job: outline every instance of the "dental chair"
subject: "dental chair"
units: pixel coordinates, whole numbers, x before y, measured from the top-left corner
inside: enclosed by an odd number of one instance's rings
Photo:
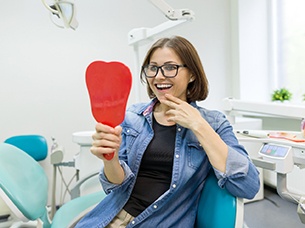
[[[23,221],[29,221],[38,220],[37,227],[48,228],[62,228],[69,227],[77,221],[88,212],[104,198],[105,194],[103,190],[98,192],[75,198],[65,204],[57,210],[51,222],[47,211],[48,187],[48,182],[47,177],[42,167],[30,156],[20,149],[12,145],[5,143],[0,143],[0,195],[5,201],[16,216]],[[232,195],[225,189],[219,188],[214,172],[212,170],[208,176],[199,201],[195,228],[239,228],[243,227],[243,200]]]
[[[59,208],[52,220],[50,221],[47,208],[48,192],[48,179],[43,169],[36,160],[22,150],[8,143],[0,143],[0,195],[15,215],[24,222],[37,220],[37,227],[48,228],[63,228],[68,227],[75,222],[92,208],[105,197],[105,193],[102,191],[90,194],[76,198],[68,202]]]
[[[217,183],[218,181],[215,175],[213,170],[211,170],[206,180],[205,185],[200,197],[198,208],[195,228],[242,228],[244,221],[244,215],[243,217],[244,208],[243,199],[236,197],[232,195],[225,189],[220,188]]]

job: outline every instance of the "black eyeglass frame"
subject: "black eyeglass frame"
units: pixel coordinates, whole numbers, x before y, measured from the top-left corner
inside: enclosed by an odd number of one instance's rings
[[[163,76],[167,78],[173,78],[177,76],[179,68],[183,67],[187,67],[187,65],[185,64],[166,64],[159,66],[148,64],[144,66],[142,66],[142,71],[144,74],[146,78],[152,78],[156,77],[159,71],[159,69],[160,69]],[[167,76],[164,74],[164,70],[161,68],[165,66],[173,66],[177,67],[175,75],[171,76]],[[145,68],[149,67],[147,66],[153,66],[157,68],[156,72],[154,76],[148,76],[146,73]]]

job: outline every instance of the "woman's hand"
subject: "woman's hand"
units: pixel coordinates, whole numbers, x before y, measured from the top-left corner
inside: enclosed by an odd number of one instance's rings
[[[101,123],[97,123],[95,128],[96,132],[92,135],[93,141],[92,146],[90,150],[94,155],[103,160],[104,164],[104,171],[105,175],[109,182],[117,184],[121,184],[124,179],[124,172],[119,162],[118,153],[122,140],[121,136],[122,128],[121,126],[117,126],[113,128],[107,125]],[[110,153],[114,153],[114,159],[108,160],[103,156]]]
[[[186,102],[169,94],[166,94],[165,97],[167,99],[160,100],[161,103],[168,106],[170,109],[165,113],[167,117],[168,115],[167,121],[168,121],[174,122],[186,128],[193,130],[198,124],[202,124],[205,121],[200,114],[198,110]]]
[[[104,161],[109,161],[103,156],[106,154],[114,153],[114,159],[118,160],[118,153],[121,143],[121,134],[122,130],[121,126],[117,126],[113,128],[107,125],[105,125],[101,123],[97,123],[95,128],[96,132],[92,135],[93,141],[92,146],[90,150],[93,154]]]

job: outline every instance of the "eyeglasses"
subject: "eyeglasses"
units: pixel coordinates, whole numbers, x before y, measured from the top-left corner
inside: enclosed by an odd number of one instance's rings
[[[144,73],[147,78],[151,78],[156,77],[160,68],[164,77],[168,78],[172,78],[176,76],[177,76],[179,68],[182,67],[188,67],[184,64],[185,65],[169,64],[165,64],[161,66],[151,65],[147,65],[142,67],[142,69]]]

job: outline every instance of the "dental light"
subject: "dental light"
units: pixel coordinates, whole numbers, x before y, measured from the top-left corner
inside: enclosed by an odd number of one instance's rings
[[[155,6],[163,12],[168,19],[173,20],[188,19],[192,19],[194,14],[193,11],[192,11],[188,9],[173,9],[172,7],[162,0],[150,0]]]
[[[73,2],[62,0],[54,0],[54,4],[48,5],[46,2],[46,0],[42,0],[42,1],[44,5],[50,12],[50,16],[53,23],[57,26],[61,28],[70,28],[74,30],[78,27],[78,22],[76,19],[76,10]]]
[[[128,39],[129,45],[133,45],[140,42],[145,41],[144,42],[152,38],[156,35],[175,27],[181,24],[186,22],[191,21],[194,19],[194,13],[192,10],[186,9],[175,9],[173,8],[164,1],[162,0],[150,0],[150,2],[162,12],[169,20],[153,28],[136,28],[130,31],[128,35]]]

